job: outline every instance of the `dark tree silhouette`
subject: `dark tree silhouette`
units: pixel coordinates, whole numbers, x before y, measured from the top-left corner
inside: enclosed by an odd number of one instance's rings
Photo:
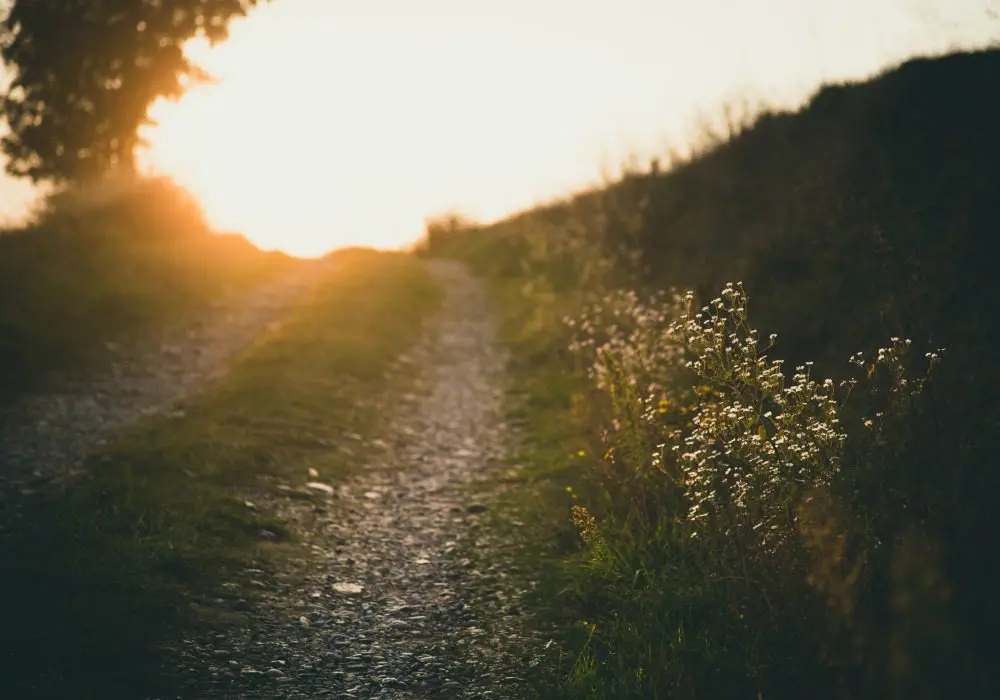
[[[0,106],[11,130],[2,140],[2,150],[8,156],[7,172],[36,181],[71,182],[82,181],[113,170],[134,170],[134,149],[139,142],[138,129],[147,122],[147,109],[157,97],[179,97],[186,85],[209,77],[184,57],[182,47],[187,40],[202,34],[214,43],[226,38],[229,21],[248,12],[259,0],[15,0],[0,26],[0,56],[14,75]]]

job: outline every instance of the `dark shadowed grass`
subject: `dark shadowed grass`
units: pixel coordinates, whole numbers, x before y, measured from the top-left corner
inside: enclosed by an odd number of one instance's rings
[[[63,373],[84,371],[108,356],[107,344],[200,308],[228,294],[238,293],[288,270],[296,261],[284,254],[263,252],[239,235],[219,235],[211,230],[190,195],[166,180],[148,180],[130,184],[112,192],[54,196],[29,225],[0,233],[0,404],[25,391],[40,387],[53,372]]]
[[[694,544],[669,525],[678,517],[661,473],[637,482],[626,468],[610,469],[600,435],[610,428],[594,390],[563,353],[569,334],[556,323],[544,322],[572,309],[575,294],[546,297],[525,293],[524,280],[493,279],[493,288],[506,313],[503,339],[512,349],[509,420],[519,431],[523,443],[504,479],[508,485],[491,511],[490,526],[519,543],[510,575],[531,582],[526,608],[558,643],[547,663],[530,670],[539,697],[569,699],[743,697],[884,697],[921,684],[923,693],[898,697],[937,697],[942,687],[962,687],[973,697],[990,697],[977,688],[990,682],[983,674],[983,655],[965,639],[950,638],[943,631],[955,634],[940,602],[940,564],[918,532],[904,533],[889,552],[890,566],[873,560],[863,584],[868,600],[884,595],[894,608],[893,619],[866,629],[862,615],[824,606],[841,600],[835,586],[845,553],[823,541],[850,524],[843,520],[843,501],[828,512],[820,508],[802,521],[804,539],[819,545],[818,560],[833,567],[821,581],[783,560],[764,560],[767,578],[742,591],[735,578],[713,561],[728,555],[729,534],[707,548]],[[586,541],[586,530],[570,522],[571,507],[584,504],[601,518],[602,556]],[[843,634],[858,636],[846,644],[873,645],[847,661],[836,656]],[[879,469],[879,457],[857,468],[862,474]],[[889,636],[889,649],[883,647],[883,633]]]
[[[29,499],[23,519],[5,533],[0,548],[0,617],[3,627],[0,662],[4,698],[133,698],[165,681],[161,645],[189,626],[247,621],[243,613],[232,609],[219,585],[249,567],[264,567],[295,547],[295,531],[264,508],[245,504],[261,494],[275,495],[278,483],[302,487],[309,467],[320,473],[316,480],[336,483],[364,460],[337,449],[343,444],[360,445],[346,434],[373,435],[378,428],[377,394],[399,390],[387,374],[395,358],[419,338],[423,319],[438,303],[439,291],[419,262],[403,255],[350,251],[333,256],[330,275],[281,327],[271,331],[239,361],[225,380],[172,415],[149,420],[88,461],[88,475],[70,481],[59,491]],[[265,529],[273,534],[267,542],[259,533]]]

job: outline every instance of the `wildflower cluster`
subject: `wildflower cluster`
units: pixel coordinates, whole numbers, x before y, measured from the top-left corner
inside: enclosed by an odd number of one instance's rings
[[[599,391],[612,392],[617,382],[625,382],[641,404],[640,414],[648,422],[656,422],[657,417],[667,414],[679,401],[678,390],[683,384],[678,371],[683,367],[684,349],[669,328],[685,309],[686,297],[673,290],[656,294],[643,301],[633,290],[619,290],[587,308],[578,319],[569,318],[564,321],[575,333],[569,349],[583,361],[586,372]]]
[[[872,385],[873,393],[881,397],[883,404],[864,420],[864,426],[873,432],[877,441],[881,442],[883,432],[887,427],[887,418],[907,415],[914,407],[916,401],[924,391],[928,378],[943,358],[944,348],[923,354],[927,365],[923,375],[911,380],[913,361],[911,356],[912,340],[892,337],[890,346],[878,349],[873,359],[866,360],[864,353],[858,352],[849,359],[850,363],[863,371]]]
[[[684,477],[690,505],[689,517],[693,522],[712,515],[724,517],[724,528],[747,524],[767,541],[781,540],[793,531],[790,520],[791,507],[800,493],[829,484],[839,468],[846,435],[841,426],[834,382],[829,379],[818,381],[811,376],[811,363],[797,367],[790,380],[786,378],[781,360],[766,357],[776,338],[773,334],[762,348],[758,331],[747,326],[747,297],[742,285],[727,284],[719,298],[696,312],[686,311],[670,330],[682,340],[690,358],[685,363],[702,381],[717,388],[717,399],[700,402],[692,420],[693,428],[672,447]]]
[[[726,537],[741,533],[770,550],[796,534],[795,509],[807,493],[830,486],[842,468],[847,435],[841,416],[842,405],[856,382],[814,378],[812,362],[787,373],[782,360],[767,357],[777,341],[773,333],[765,342],[748,321],[748,297],[742,285],[729,283],[711,303],[696,309],[693,294],[662,293],[642,302],[632,291],[621,291],[590,307],[579,319],[567,321],[576,334],[570,348],[582,360],[595,388],[610,398],[610,429],[605,432],[609,455],[625,454],[628,474],[662,473],[672,476],[679,487],[681,509],[694,537],[709,531]],[[869,364],[860,353],[850,361],[867,370],[869,379],[882,377],[886,396],[896,404],[889,412],[898,415],[901,401],[911,401],[923,390],[925,379],[912,380],[907,359],[911,341],[894,337],[889,347],[880,349]],[[932,368],[940,360],[941,350],[926,356]],[[873,418],[881,421],[886,411],[879,411]]]

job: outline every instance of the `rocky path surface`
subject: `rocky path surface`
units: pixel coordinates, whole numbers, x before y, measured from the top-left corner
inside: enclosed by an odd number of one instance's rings
[[[116,356],[102,375],[85,381],[63,382],[60,391],[33,396],[0,415],[0,512],[16,503],[18,497],[46,480],[72,471],[95,445],[99,445],[112,433],[201,389],[224,372],[233,356],[249,347],[262,332],[285,316],[291,307],[329,268],[329,261],[302,261],[291,271],[251,292],[223,299],[202,314],[162,328],[156,334],[130,346],[110,346]]]
[[[183,642],[177,653],[188,687],[183,699],[220,698],[321,700],[331,698],[526,698],[522,675],[538,659],[522,649],[541,649],[541,645],[528,639],[515,590],[503,582],[508,573],[500,557],[491,556],[489,534],[479,523],[487,506],[474,500],[470,486],[491,474],[510,440],[501,416],[504,358],[492,342],[496,324],[481,287],[456,264],[431,263],[432,270],[447,292],[443,308],[428,324],[425,340],[402,360],[420,371],[416,387],[394,400],[383,427],[384,438],[365,448],[366,466],[358,476],[336,487],[313,484],[317,499],[283,498],[267,504],[298,524],[310,553],[293,559],[278,573],[246,571],[247,581],[230,585],[255,587],[246,626]],[[312,478],[303,467],[302,486]]]

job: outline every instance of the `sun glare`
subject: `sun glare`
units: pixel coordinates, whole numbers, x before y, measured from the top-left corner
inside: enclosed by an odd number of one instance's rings
[[[177,102],[157,102],[149,113],[159,123],[143,132],[150,145],[139,157],[145,170],[171,175],[200,198],[214,227],[243,233],[260,246],[310,257],[347,244],[397,248],[419,238],[425,217],[453,210],[486,221],[598,180],[601,165],[616,165],[628,152],[652,153],[677,144],[699,113],[715,113],[723,100],[744,98],[789,106],[799,103],[825,78],[859,77],[918,51],[943,50],[956,40],[979,38],[982,0],[955,0],[953,28],[943,32],[943,20],[925,21],[908,0],[875,5],[859,0],[832,3],[786,0],[743,4],[678,0],[621,0],[617,3],[579,3],[572,0],[507,0],[502,4],[431,0],[419,4],[396,0],[269,0],[232,26],[230,40],[214,48],[195,40],[186,50],[218,79],[215,84],[196,86]]]
[[[460,16],[349,14],[325,0],[274,0],[233,25],[230,40],[214,49],[196,40],[187,47],[188,54],[217,77],[215,84],[196,86],[177,102],[158,101],[149,113],[158,124],[144,131],[150,146],[140,157],[144,169],[171,175],[199,196],[212,223],[220,229],[242,232],[258,245],[308,256],[346,245],[401,247],[420,237],[425,217],[456,208],[473,217],[495,218],[540,196],[580,185],[580,173],[595,173],[598,155],[579,115],[601,112],[601,104],[613,104],[628,81],[611,92],[587,83],[615,71],[615,62],[595,56],[591,66],[580,65],[579,53],[548,41],[538,32]]]

